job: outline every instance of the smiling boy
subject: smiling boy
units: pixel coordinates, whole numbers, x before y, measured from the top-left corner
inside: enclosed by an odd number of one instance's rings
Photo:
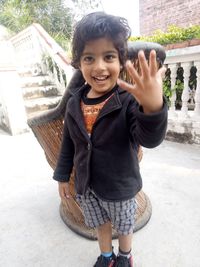
[[[130,61],[126,61],[127,49],[127,41],[130,35],[130,29],[127,23],[126,19],[106,14],[102,12],[95,12],[84,17],[76,26],[73,37],[72,48],[73,66],[81,71],[86,83],[73,94],[67,103],[63,137],[60,154],[54,174],[54,179],[59,182],[59,196],[66,201],[70,201],[69,184],[70,175],[74,165],[75,172],[75,188],[77,195],[77,200],[82,208],[86,224],[90,227],[96,228],[101,253],[93,267],[133,267],[133,259],[131,253],[136,205],[135,196],[142,188],[142,182],[137,155],[139,145],[150,148],[158,146],[164,140],[167,123],[167,105],[163,99],[162,84],[162,76],[164,72],[164,67],[157,71],[156,54],[154,50],[150,52],[149,64],[141,50],[138,55],[141,73],[137,73]],[[118,233],[119,251],[117,256],[113,253],[112,244],[112,225]],[[119,74],[125,66],[134,83],[130,84],[118,79]]]

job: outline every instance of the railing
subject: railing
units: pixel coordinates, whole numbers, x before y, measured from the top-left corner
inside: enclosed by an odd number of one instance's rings
[[[166,67],[170,70],[171,90],[172,95],[170,101],[168,127],[167,137],[169,140],[173,140],[181,142],[191,143],[195,143],[200,144],[200,45],[196,45],[196,46],[184,48],[170,50],[166,51],[167,56],[165,62]],[[177,88],[177,72],[181,70],[183,75],[182,80],[182,93],[178,96],[176,88]],[[191,85],[191,73],[192,69],[195,70],[195,75],[193,74],[193,78],[196,77],[193,81],[193,88]],[[179,100],[179,106],[176,105]]]
[[[56,84],[61,93],[65,90],[66,86],[70,79],[73,71],[69,60],[66,55],[66,53],[55,41],[42,27],[41,25],[35,23],[30,26],[16,35],[10,39],[15,49],[16,55],[16,61],[18,68],[21,73],[30,72],[34,75],[44,74],[48,74]]]
[[[171,75],[170,73],[171,83],[171,89],[172,95],[170,99],[170,106],[169,113],[171,117],[184,118],[190,118],[194,120],[200,120],[200,45],[196,46],[186,48],[176,49],[166,51],[167,56],[165,62],[166,68],[170,69]],[[182,103],[178,110],[176,103],[177,104],[178,99],[177,98],[177,93],[174,89],[176,84],[177,75],[177,71],[182,67],[183,75],[183,90],[179,100]],[[196,72],[195,86],[192,88],[189,87],[189,83],[192,67]]]

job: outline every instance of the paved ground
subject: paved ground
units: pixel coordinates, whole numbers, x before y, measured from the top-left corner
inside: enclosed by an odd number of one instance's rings
[[[0,192],[0,266],[5,267],[56,267],[91,267],[99,253],[97,242],[84,239],[69,230],[60,218],[58,209],[60,201],[57,192],[57,183],[51,179],[52,171],[46,161],[42,150],[33,135],[29,133],[12,137],[0,130],[0,179],[1,183]],[[161,146],[152,150],[144,149],[144,157],[141,164],[144,184],[143,190],[147,193],[151,200],[153,208],[152,217],[148,224],[134,235],[133,248],[135,260],[135,267],[200,267],[200,261],[200,146],[179,144],[165,141]],[[114,245],[117,252],[117,243],[115,239]]]

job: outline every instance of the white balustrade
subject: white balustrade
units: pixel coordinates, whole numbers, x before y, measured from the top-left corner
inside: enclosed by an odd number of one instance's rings
[[[170,99],[171,103],[170,108],[170,115],[174,117],[174,116],[176,117],[177,115],[175,111],[176,110],[175,106],[176,96],[176,92],[174,88],[175,87],[177,72],[177,68],[178,68],[177,64],[169,64],[168,67],[170,69],[171,73],[170,78],[171,76],[171,89],[172,95]]]
[[[48,33],[43,29],[41,25],[34,23],[32,27],[34,27],[36,31],[38,36],[40,36],[39,41],[40,39],[40,44],[42,48],[44,54],[51,57],[51,58],[57,65],[65,74],[66,75],[67,83],[69,82],[72,76],[73,71],[73,67],[70,64],[69,60],[66,56],[66,51],[64,51]],[[64,88],[65,90],[64,84],[60,83],[59,86],[60,89],[61,87],[61,93],[63,93]]]
[[[194,61],[194,66],[196,67],[197,71],[196,76],[197,74],[197,85],[194,100],[195,98],[195,102],[194,115],[199,118],[200,118],[200,61],[196,61],[195,63]]]
[[[188,117],[188,108],[189,92],[189,82],[190,70],[192,65],[191,62],[186,62],[188,63],[181,63],[181,67],[183,68],[184,72],[184,87],[181,98],[182,102],[181,113],[182,116],[187,117]]]
[[[176,74],[176,67],[181,66],[183,69],[183,80],[184,84],[181,99],[181,111],[176,104],[177,99],[174,91],[172,91],[171,106],[169,110],[168,129],[168,137],[172,140],[178,140],[181,142],[192,142],[200,144],[200,45],[196,46],[178,49],[174,49],[166,51],[166,58],[165,63],[171,71],[171,90],[174,87],[176,79],[178,78]],[[196,75],[196,87],[191,88],[191,83],[189,87],[189,82],[194,81],[194,74],[191,68],[194,66],[197,70]]]
[[[11,41],[14,47],[15,51],[16,58],[16,62],[18,66],[19,72],[30,71],[37,74],[34,70],[34,66],[39,66],[41,61],[42,53],[42,51],[39,45],[39,41],[33,28],[29,27],[23,31],[19,33],[15,36],[11,38]]]
[[[200,73],[200,45],[196,45],[198,46],[195,46],[184,48],[168,50],[166,52],[166,58],[165,63],[171,71],[171,80],[172,86],[170,87],[173,87],[175,79],[174,76],[175,69],[175,65],[180,66],[183,68],[184,72],[183,74],[184,78],[184,88],[182,94],[182,106],[181,110],[174,110],[174,104],[175,96],[173,93],[170,100],[171,102],[171,106],[168,112],[172,115],[176,113],[180,118],[194,118],[193,114],[198,115],[199,113],[199,101],[200,79],[199,77]],[[190,72],[192,66],[196,66],[197,70],[197,86],[195,95],[194,99],[189,100],[191,101],[196,100],[192,103],[190,103],[190,111],[188,111],[188,101],[191,97],[190,94],[190,90],[188,82],[189,82]]]
[[[64,87],[65,89],[65,83],[63,77],[63,73],[64,73],[62,69],[59,67],[60,77],[60,82],[59,80],[61,87],[61,91]],[[64,91],[63,92],[64,94]]]
[[[62,93],[65,89],[65,84],[63,80],[62,73],[66,74],[67,84],[71,78],[73,70],[72,66],[70,65],[69,61],[66,56],[66,53],[55,41],[39,24],[33,24],[15,36],[10,39],[15,49],[18,66],[19,71],[23,72],[25,71],[30,72],[34,75],[43,74],[47,74],[47,66],[44,57],[50,57],[53,63],[54,67],[54,73],[50,76],[54,78],[59,91]],[[55,68],[55,63],[59,69],[60,75],[60,82],[57,76],[57,71]]]

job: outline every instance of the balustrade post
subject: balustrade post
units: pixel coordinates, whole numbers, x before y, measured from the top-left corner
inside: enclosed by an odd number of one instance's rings
[[[190,116],[188,114],[188,108],[189,92],[189,87],[188,83],[189,83],[190,70],[192,66],[191,62],[186,62],[188,63],[181,63],[181,67],[183,68],[184,72],[184,87],[181,98],[182,99],[182,103],[181,114],[182,116],[186,117]]]
[[[58,74],[56,66],[56,64],[53,60],[53,77],[56,85],[59,86]]]
[[[176,95],[176,91],[174,89],[176,81],[177,71],[177,64],[172,64],[168,65],[169,70],[170,68],[171,73],[170,78],[171,76],[171,89],[172,95],[170,99],[171,103],[169,111],[170,111],[170,115],[174,116],[178,116],[177,115],[175,111],[176,109],[175,107]]]
[[[58,90],[60,93],[61,94],[63,94],[63,90],[64,92],[62,85],[61,80],[62,82],[62,76],[61,78],[62,74],[61,69],[56,62],[53,61],[53,74],[54,80]]]
[[[200,61],[196,61],[198,62],[194,62],[195,68],[196,66],[197,71],[196,76],[197,74],[197,85],[195,95],[195,104],[194,115],[198,117],[200,117]]]
[[[42,69],[43,60],[42,60],[44,52],[40,43],[38,35],[35,29],[34,28],[30,28],[31,34],[31,38],[34,55],[34,58],[36,65],[37,63],[42,66],[41,67]]]
[[[60,77],[60,90],[62,94],[64,93],[65,89],[65,83],[64,82],[62,69],[59,67]]]

